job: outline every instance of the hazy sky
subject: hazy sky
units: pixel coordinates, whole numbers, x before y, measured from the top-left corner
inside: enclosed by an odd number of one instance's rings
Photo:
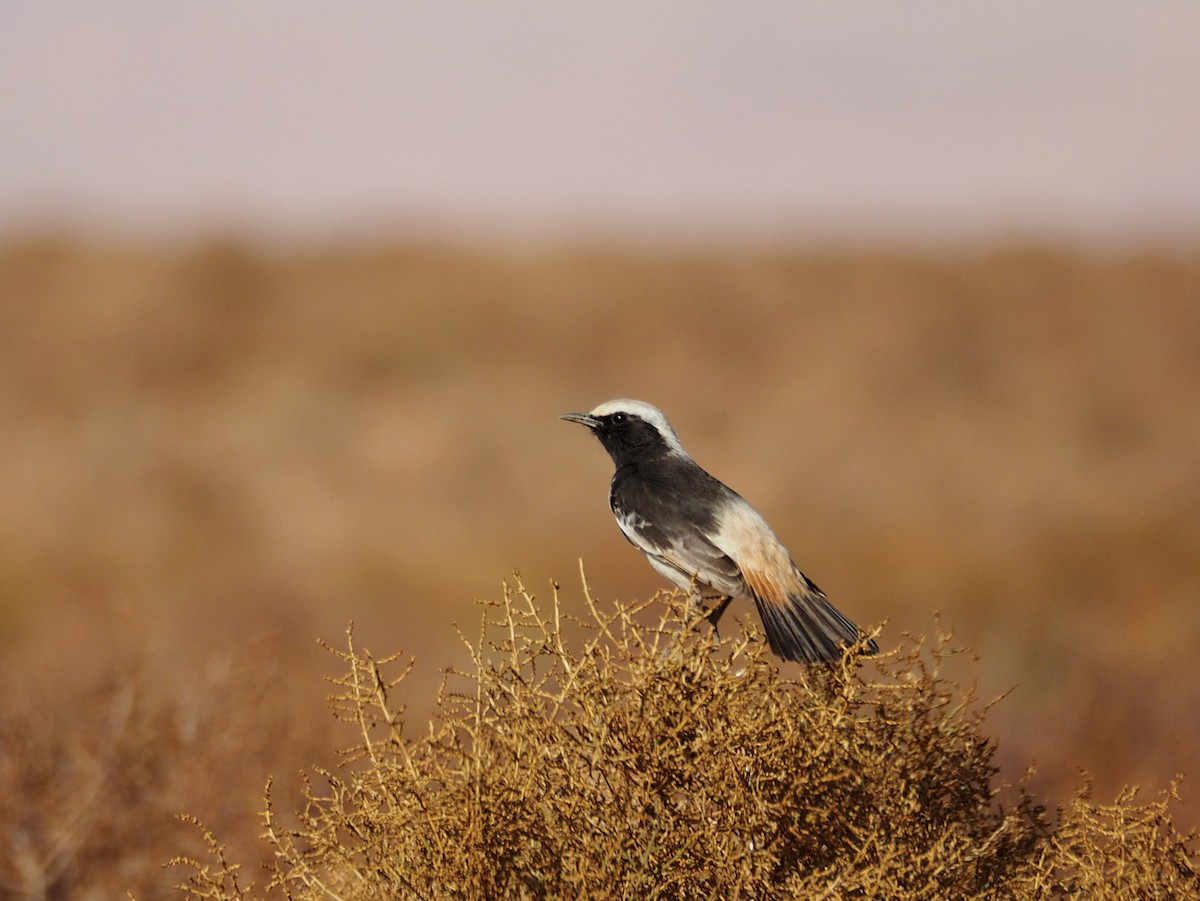
[[[9,232],[54,220],[146,230],[190,230],[221,224],[292,234],[337,235],[363,228],[433,224],[509,233],[567,228],[629,233],[658,228],[688,234],[753,233],[950,235],[999,229],[1110,235],[1200,235],[1200,2],[1021,0],[831,3],[799,2],[329,2],[218,0],[195,3],[0,0],[0,229]]]

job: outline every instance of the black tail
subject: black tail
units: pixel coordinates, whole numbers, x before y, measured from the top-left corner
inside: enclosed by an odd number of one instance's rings
[[[814,663],[835,660],[841,656],[844,647],[859,640],[859,629],[832,605],[821,591],[813,585],[811,590],[791,595],[784,604],[779,604],[755,598],[772,651],[783,659],[805,663]],[[874,654],[879,651],[876,642],[871,639],[864,654]]]

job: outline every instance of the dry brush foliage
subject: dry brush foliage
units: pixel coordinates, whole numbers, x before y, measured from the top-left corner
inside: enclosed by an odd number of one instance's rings
[[[480,637],[470,642],[473,672],[449,672],[428,730],[409,735],[393,691],[409,668],[358,647],[350,629],[346,650],[330,649],[346,665],[330,704],[357,731],[338,771],[318,770],[293,826],[285,823],[269,794],[263,820],[276,862],[262,890],[249,883],[209,832],[209,860],[176,859],[192,868],[180,888],[195,898],[234,899],[281,893],[290,898],[849,898],[1195,897],[1199,890],[1193,834],[1178,834],[1169,817],[1170,796],[1140,807],[1130,791],[1111,805],[1096,805],[1082,791],[1054,823],[1025,788],[1016,788],[1012,805],[998,803],[993,741],[981,730],[988,706],[942,674],[950,637],[911,641],[869,663],[851,653],[837,666],[781,669],[752,630],[718,643],[696,628],[696,613],[677,593],[602,609],[585,590],[589,610],[582,649],[570,648],[556,589],[549,610],[542,610],[517,578],[486,611]]]
[[[435,663],[467,664],[445,621],[471,621],[471,603],[515,557],[530,571],[562,572],[584,546],[607,596],[642,596],[656,576],[631,558],[596,493],[608,474],[556,414],[628,390],[668,407],[698,455],[759,507],[813,575],[866,620],[889,616],[892,633],[925,631],[934,605],[983,658],[971,672],[986,696],[1017,687],[988,719],[1005,773],[1036,759],[1039,797],[1068,800],[1085,767],[1106,801],[1132,780],[1154,797],[1177,771],[1200,771],[1200,708],[1200,416],[1200,255],[1196,248],[1090,249],[1027,247],[636,251],[560,246],[509,251],[395,243],[276,249],[219,237],[191,246],[119,245],[96,235],[6,242],[0,252],[0,610],[0,728],[13,734],[0,753],[6,772],[60,758],[85,774],[108,740],[100,702],[76,687],[148,652],[155,672],[136,694],[133,722],[157,689],[188,719],[191,663],[221,648],[249,661],[243,638],[250,630],[277,637],[272,704],[311,713],[322,667],[308,639],[357,619],[361,639],[398,634],[421,658],[403,687],[413,723],[426,720],[438,683]],[[245,848],[204,804],[209,796],[257,807],[265,772],[286,778],[331,750],[331,719],[297,716],[314,751],[284,741],[259,749],[265,729],[223,730],[217,755],[205,730],[184,750],[204,771],[187,773],[170,739],[146,754],[181,787],[176,809],[196,812],[244,862],[259,851],[252,817]],[[0,822],[0,834],[54,813],[56,797],[30,798],[37,775],[13,793],[24,813]],[[239,737],[244,798],[227,781],[208,791],[209,761],[230,754]],[[105,808],[129,823],[159,823],[162,792],[152,792],[153,817],[130,798]],[[140,840],[119,845],[156,863],[177,849]],[[1200,805],[1176,806],[1178,822],[1200,826]],[[45,705],[25,701],[13,683],[37,684]],[[131,867],[126,855],[107,855],[114,882]],[[217,724],[262,716],[251,702]],[[54,736],[42,706],[63,711]],[[102,815],[90,829],[112,835]]]
[[[40,683],[51,675],[43,671],[24,672],[27,681],[7,680],[0,701],[0,899],[112,899],[131,894],[143,899],[163,897],[177,877],[161,869],[164,858],[191,844],[193,829],[178,819],[179,810],[196,810],[210,827],[253,861],[269,859],[260,841],[254,816],[265,775],[294,768],[294,755],[311,762],[331,741],[322,722],[305,724],[304,732],[276,699],[281,674],[271,661],[278,648],[246,639],[232,653],[210,660],[201,672],[180,665],[172,680],[142,662],[101,674],[90,674],[86,684],[65,697]]]

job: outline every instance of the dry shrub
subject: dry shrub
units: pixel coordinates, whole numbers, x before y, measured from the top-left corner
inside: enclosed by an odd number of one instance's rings
[[[284,827],[268,796],[265,833],[277,856],[265,891],[280,890],[289,898],[717,898],[858,897],[925,898],[1096,897],[1119,885],[1121,897],[1192,897],[1200,888],[1187,836],[1177,835],[1167,817],[1167,800],[1137,808],[1128,794],[1111,807],[1095,807],[1081,795],[1055,829],[1026,790],[1008,810],[996,802],[994,744],[980,731],[987,707],[940,672],[950,649],[945,635],[926,647],[918,640],[867,664],[852,653],[836,666],[780,669],[756,636],[747,632],[717,643],[695,628],[695,613],[677,593],[601,611],[588,594],[590,632],[580,652],[568,649],[557,591],[547,614],[517,579],[487,611],[499,614],[470,645],[475,672],[448,674],[429,730],[408,736],[391,692],[408,670],[356,646],[351,629],[346,651],[331,649],[347,667],[330,702],[337,716],[357,727],[340,772],[319,771],[321,786],[309,784],[297,828]],[[212,861],[178,860],[194,868],[182,889],[203,899],[252,897],[214,836],[208,835]]]
[[[271,646],[245,639],[236,654],[207,656],[201,671],[180,665],[168,675],[142,662],[90,675],[72,692],[40,684],[51,676],[43,671],[24,672],[25,682],[9,675],[0,702],[0,899],[114,899],[130,892],[142,899],[161,898],[169,892],[178,875],[162,869],[163,859],[194,843],[194,829],[178,820],[179,810],[195,810],[243,856],[255,861],[268,859],[254,819],[265,774],[290,769],[319,755],[320,746],[307,742],[310,733],[329,741],[319,722],[298,735],[288,709],[278,703],[280,673],[268,662]]]
[[[1022,884],[1022,897],[1058,896],[1083,899],[1104,898],[1200,898],[1193,845],[1195,834],[1180,835],[1173,826],[1169,812],[1170,802],[1179,800],[1175,783],[1157,800],[1145,805],[1134,804],[1138,789],[1126,788],[1111,805],[1094,803],[1088,787],[1083,788],[1066,808],[1060,811],[1060,824],[1042,850],[1038,867]]]

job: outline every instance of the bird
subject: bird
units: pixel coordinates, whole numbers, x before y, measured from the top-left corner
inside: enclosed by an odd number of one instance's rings
[[[846,646],[862,642],[858,628],[828,601],[823,591],[798,568],[791,555],[762,516],[747,500],[703,469],[684,448],[663,411],[645,401],[617,399],[600,404],[588,412],[566,413],[559,418],[588,427],[610,455],[615,467],[609,494],[610,507],[623,534],[659,573],[697,599],[712,598],[718,601],[706,617],[716,634],[720,619],[733,598],[751,598],[759,612],[771,651],[785,660],[809,664],[839,660]],[[863,655],[879,653],[875,640],[868,638],[859,647]]]

